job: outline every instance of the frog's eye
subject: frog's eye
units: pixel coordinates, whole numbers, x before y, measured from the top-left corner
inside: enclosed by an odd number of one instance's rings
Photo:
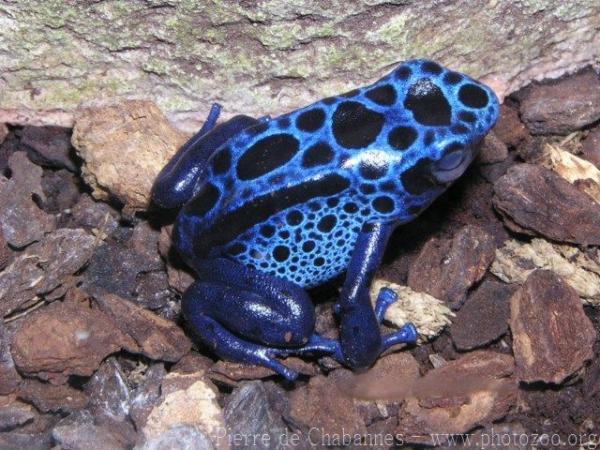
[[[472,153],[470,149],[458,143],[455,143],[450,145],[445,149],[444,154],[440,159],[433,164],[432,173],[438,181],[438,182],[445,183],[452,181],[461,176],[468,166],[472,159]]]
[[[452,150],[448,152],[439,160],[437,164],[437,168],[444,171],[448,170],[452,170],[460,165],[465,155],[465,152],[463,148]]]

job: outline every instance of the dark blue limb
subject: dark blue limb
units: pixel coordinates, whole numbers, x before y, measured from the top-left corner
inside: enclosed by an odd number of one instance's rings
[[[355,369],[369,367],[381,353],[391,346],[401,342],[416,342],[416,333],[410,333],[412,325],[403,328],[382,339],[379,330],[379,325],[387,308],[395,299],[395,294],[390,290],[384,290],[378,297],[376,312],[372,307],[369,292],[374,273],[380,265],[387,242],[395,226],[394,224],[373,224],[366,227],[359,233],[346,276],[346,280],[342,289],[338,306],[340,318],[340,342],[345,364]]]
[[[182,306],[183,313],[203,342],[209,346],[217,355],[227,359],[266,366],[289,379],[295,379],[295,373],[288,369],[274,358],[279,355],[286,355],[288,348],[298,347],[308,343],[313,333],[315,318],[314,307],[305,291],[291,282],[249,269],[235,262],[224,259],[198,261],[194,266],[199,276],[199,280],[190,286],[183,297]]]
[[[378,323],[382,323],[384,319],[385,314],[387,310],[391,305],[397,301],[397,294],[393,290],[384,287],[379,291],[374,311],[377,319]]]
[[[216,125],[220,112],[220,105],[214,103],[202,128],[180,148],[173,157],[161,171],[155,180],[152,191],[152,200],[158,205],[164,208],[176,208],[180,207],[195,194],[195,188],[203,178],[206,171],[208,161],[214,152],[228,140],[243,130],[261,122],[251,117],[240,115],[236,116],[221,124]]]

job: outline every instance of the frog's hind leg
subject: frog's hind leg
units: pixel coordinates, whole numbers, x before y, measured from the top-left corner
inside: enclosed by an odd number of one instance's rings
[[[289,349],[299,347],[307,343],[313,333],[315,318],[314,308],[306,292],[291,282],[256,271],[226,259],[204,260],[194,264],[200,279],[192,284],[184,295],[182,303],[182,312],[202,341],[221,357],[232,360],[265,366],[291,380],[295,379],[297,374],[277,360],[276,356],[287,355]]]
[[[204,178],[210,157],[228,140],[246,128],[259,124],[262,121],[246,116],[238,115],[221,124],[216,125],[221,109],[220,105],[214,103],[201,129],[184,144],[161,171],[155,180],[152,190],[152,199],[157,205],[168,209],[181,207],[185,203],[194,195],[197,187]]]

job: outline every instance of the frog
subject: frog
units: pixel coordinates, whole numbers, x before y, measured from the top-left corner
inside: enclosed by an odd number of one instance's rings
[[[483,138],[497,122],[500,102],[491,87],[431,60],[417,59],[403,62],[373,84],[330,97],[277,117],[237,115],[219,123],[221,105],[214,103],[202,127],[176,153],[156,177],[151,194],[153,203],[162,208],[178,211],[172,231],[172,245],[197,277],[182,295],[181,310],[194,335],[220,359],[263,366],[292,381],[299,375],[281,358],[316,354],[329,356],[350,369],[360,371],[371,367],[381,354],[400,344],[415,344],[419,333],[411,322],[383,336],[380,327],[387,310],[398,298],[390,288],[382,288],[371,302],[370,287],[392,232],[415,218],[464,173],[476,156]],[[346,274],[333,310],[338,324],[338,338],[325,337],[315,331],[315,307],[309,293],[311,289]]]

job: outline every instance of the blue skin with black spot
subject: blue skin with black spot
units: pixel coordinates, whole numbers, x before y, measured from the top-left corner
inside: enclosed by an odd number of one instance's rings
[[[414,342],[418,336],[412,323],[387,336],[380,336],[379,325],[388,306],[396,300],[393,291],[382,289],[373,310],[368,289],[394,227],[412,220],[463,173],[475,156],[476,146],[497,121],[499,110],[498,99],[490,88],[462,74],[450,71],[429,60],[408,61],[375,83],[272,119],[238,116],[216,126],[220,106],[214,105],[202,129],[180,150],[158,176],[153,189],[153,202],[165,208],[181,208],[173,232],[174,246],[199,276],[183,296],[182,311],[203,342],[223,358],[264,365],[292,380],[297,376],[275,357],[316,352],[327,353],[353,369],[369,367],[383,351],[395,344]],[[340,324],[340,341],[327,339],[314,333],[315,310],[305,290],[334,278],[346,270],[346,280],[335,308]]]

